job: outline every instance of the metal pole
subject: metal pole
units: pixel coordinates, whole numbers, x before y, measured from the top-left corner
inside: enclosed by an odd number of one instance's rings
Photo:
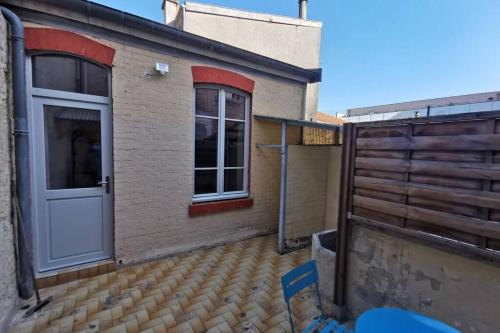
[[[286,208],[286,200],[287,166],[287,150],[286,137],[287,126],[286,121],[282,121],[281,125],[281,165],[280,188],[280,207],[279,214],[278,251],[281,255],[286,252],[285,234]]]

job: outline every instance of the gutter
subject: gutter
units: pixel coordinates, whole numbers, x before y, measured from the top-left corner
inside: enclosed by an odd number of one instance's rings
[[[19,204],[20,214],[17,222],[18,226],[17,231],[18,235],[17,250],[18,270],[17,279],[19,295],[24,299],[30,298],[33,294],[34,285],[31,276],[30,250],[27,244],[21,240],[31,239],[31,212],[29,172],[30,168],[29,157],[28,128],[26,84],[25,51],[24,40],[24,27],[21,21],[17,15],[9,9],[0,6],[0,11],[11,27],[10,37],[12,50],[11,49],[12,63],[12,84],[14,116],[15,154],[15,194],[18,200],[14,200],[14,205]]]

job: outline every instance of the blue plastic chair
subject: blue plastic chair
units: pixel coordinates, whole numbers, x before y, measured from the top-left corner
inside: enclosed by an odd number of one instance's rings
[[[395,308],[375,308],[364,313],[356,320],[355,333],[428,333],[459,333],[461,332],[437,320],[413,312]]]
[[[314,259],[295,268],[281,277],[281,280],[285,299],[288,309],[290,322],[292,333],[296,333],[295,332],[289,300],[299,292],[313,284],[314,284],[319,307],[321,315],[308,325],[301,333],[316,332],[326,333],[330,332],[341,333],[347,333],[344,327],[334,320],[329,321],[324,314],[318,287],[318,274],[316,264]]]

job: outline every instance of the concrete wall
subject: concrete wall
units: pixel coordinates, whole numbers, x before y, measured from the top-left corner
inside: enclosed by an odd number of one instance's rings
[[[7,39],[7,25],[0,13],[0,268],[0,331],[2,331],[2,325],[16,302],[17,294],[15,276],[15,263],[11,197],[11,171],[10,142],[9,133],[11,133],[10,123],[11,115],[10,99],[9,95],[10,79],[8,75],[10,74],[9,61],[9,53]]]
[[[181,19],[176,20],[182,22],[182,29],[186,31],[276,59],[291,64],[305,68],[320,68],[321,22],[302,20],[295,18],[283,17],[270,14],[255,13],[195,3],[187,2],[184,9],[180,11]],[[304,114],[300,115],[302,119],[311,120],[312,115],[317,112],[318,100],[318,84],[308,84],[307,89],[307,96]],[[292,1],[289,5],[296,5]]]
[[[255,13],[202,4],[187,2],[183,15],[183,30],[222,42],[304,68],[316,68],[320,66],[321,22],[303,20],[296,18],[278,16],[270,14]],[[289,5],[296,5],[292,1]]]
[[[188,217],[188,209],[192,196],[193,174],[193,87],[191,65],[221,66],[217,64],[152,52],[130,46],[116,44],[100,40],[116,49],[113,71],[113,132],[115,195],[115,250],[117,259],[122,259],[126,262],[138,261],[203,246],[232,241],[278,230],[280,156],[278,151],[267,149],[257,149],[254,143],[280,143],[280,125],[252,120],[251,151],[250,197],[255,201],[252,208],[198,217]],[[304,95],[304,84],[256,73],[243,72],[236,68],[224,67],[256,80],[252,101],[252,114],[273,115],[280,117],[297,118],[301,112]],[[164,78],[144,78],[144,70],[154,65],[156,61],[169,63],[171,72]],[[289,142],[297,144],[300,138],[298,129],[290,129]]]
[[[287,190],[286,215],[285,236],[288,244],[293,246],[294,240],[310,236],[314,233],[324,230],[325,222],[328,175],[329,151],[329,146],[296,146],[290,145],[288,149]]]
[[[412,241],[400,239],[378,232],[355,226],[353,229],[348,258],[347,299],[349,309],[355,316],[372,307],[393,306],[410,309],[436,318],[456,327],[464,332],[485,333],[500,332],[500,321],[498,317],[500,304],[500,267],[435,249]]]

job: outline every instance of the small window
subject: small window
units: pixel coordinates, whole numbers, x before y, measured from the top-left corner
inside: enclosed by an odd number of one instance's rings
[[[32,58],[33,87],[86,94],[109,97],[108,74],[107,69],[91,62],[83,59],[65,55],[53,54],[34,55]]]
[[[195,138],[194,157],[194,189],[193,202],[235,198],[247,196],[248,168],[248,97],[242,93],[225,88],[199,87],[195,89],[195,117],[194,134]]]

